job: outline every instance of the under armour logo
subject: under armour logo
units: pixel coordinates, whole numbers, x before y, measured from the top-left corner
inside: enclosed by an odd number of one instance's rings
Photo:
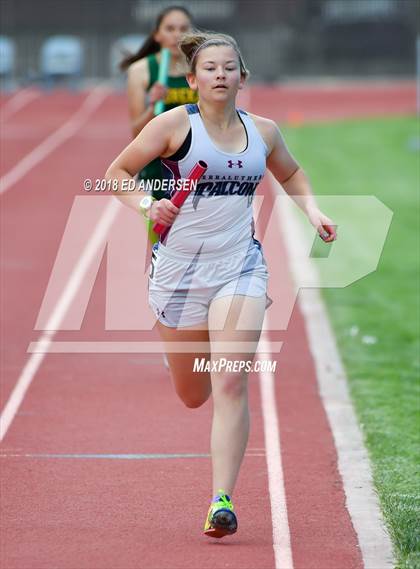
[[[233,166],[237,166],[238,168],[242,168],[243,166],[243,164],[241,160],[238,160],[238,162],[234,162],[231,160],[228,161],[228,166],[229,168],[233,168]]]

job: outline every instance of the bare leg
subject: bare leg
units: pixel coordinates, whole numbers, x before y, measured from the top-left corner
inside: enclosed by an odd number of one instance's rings
[[[196,353],[188,353],[167,351],[167,356],[172,379],[177,394],[187,407],[194,408],[201,406],[209,397],[212,392],[210,374],[207,372],[193,372],[194,358],[209,358],[209,336],[206,322],[201,325],[190,327],[178,328],[170,328],[157,321],[157,326],[161,337],[167,347],[171,346],[171,342],[176,342],[185,343],[186,346],[192,342],[201,342],[206,348],[208,352]]]
[[[240,371],[226,370],[218,372],[211,372],[211,379],[214,406],[211,439],[211,448],[213,471],[213,496],[221,487],[230,497],[233,492],[248,440],[249,428],[248,389],[248,374],[245,370]],[[256,298],[244,296],[225,297],[217,299],[211,304],[209,315],[209,332],[212,351],[212,362],[222,357],[229,361],[252,361],[258,344],[265,312],[266,295]],[[246,353],[241,352],[229,353],[228,342],[249,342]],[[236,331],[238,319],[240,319],[240,329]]]

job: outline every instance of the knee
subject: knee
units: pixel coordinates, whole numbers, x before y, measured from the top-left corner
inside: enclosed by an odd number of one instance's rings
[[[207,396],[206,398],[200,397],[202,398],[191,396],[181,396],[181,399],[187,408],[197,408],[203,405],[208,398]]]
[[[211,384],[208,389],[202,390],[177,390],[177,394],[186,407],[191,408],[197,408],[203,405],[208,399],[211,393]]]
[[[200,407],[204,402],[203,400],[191,398],[185,398],[184,397],[183,402],[187,408],[191,408],[191,409]]]
[[[247,395],[247,378],[246,374],[238,373],[233,374],[221,374],[215,377],[214,380],[213,385],[217,386],[215,390],[221,396],[226,399],[237,400],[241,399]]]

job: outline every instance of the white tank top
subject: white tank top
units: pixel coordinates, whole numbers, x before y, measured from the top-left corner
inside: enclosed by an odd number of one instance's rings
[[[161,246],[165,246],[169,252],[188,255],[218,253],[222,256],[248,247],[254,231],[252,202],[258,185],[265,173],[268,149],[254,122],[246,112],[238,109],[238,115],[246,129],[247,143],[245,150],[239,153],[229,153],[218,148],[209,137],[196,104],[185,105],[191,125],[191,143],[186,155],[180,160],[166,158],[161,160],[164,178],[174,179],[185,178],[196,163],[201,159],[207,163],[208,169],[199,182],[196,190],[190,192],[173,224],[161,239]]]

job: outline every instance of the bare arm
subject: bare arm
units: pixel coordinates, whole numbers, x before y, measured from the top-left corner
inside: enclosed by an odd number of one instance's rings
[[[290,153],[278,128],[271,120],[271,126],[266,125],[267,136],[267,140],[269,148],[269,154],[267,158],[267,166],[277,180],[282,186],[287,193],[307,216],[312,225],[316,228],[322,239],[326,242],[334,241],[336,237],[334,222],[319,210],[314,196],[311,187],[309,179],[296,161]]]
[[[145,165],[166,152],[169,146],[172,133],[178,122],[172,113],[164,113],[147,124],[140,133],[120,154],[112,163],[107,170],[105,176],[106,180],[118,180],[118,189],[114,194],[123,204],[138,211],[140,200],[151,193],[145,191],[123,192],[121,184],[123,180],[133,180],[136,175]],[[179,210],[170,200],[163,199],[158,202],[154,202],[150,212],[150,219],[169,226],[174,220]]]
[[[147,61],[143,59],[131,65],[128,70],[127,89],[129,112],[131,123],[133,138],[135,138],[154,116],[154,106],[155,102],[165,97],[167,89],[156,82],[147,94],[147,89],[149,82],[149,73],[147,65]]]

